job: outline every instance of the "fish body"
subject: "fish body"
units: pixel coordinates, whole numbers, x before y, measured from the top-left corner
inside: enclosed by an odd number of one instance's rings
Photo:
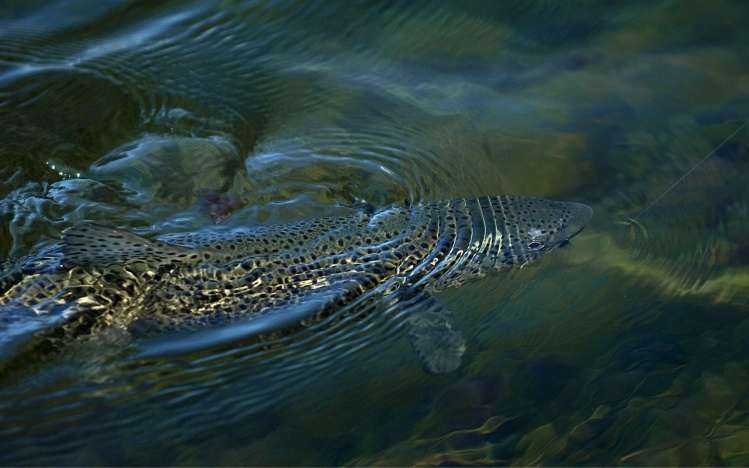
[[[41,254],[17,261],[0,273],[0,314],[50,317],[51,324],[43,321],[34,333],[59,343],[84,338],[115,326],[137,337],[174,330],[186,330],[266,317],[292,317],[282,328],[307,326],[356,301],[400,300],[409,311],[411,343],[429,372],[446,372],[458,367],[465,345],[454,317],[432,293],[485,275],[487,271],[521,267],[565,244],[590,221],[592,210],[583,204],[505,195],[443,201],[407,207],[390,207],[371,214],[361,212],[348,216],[321,218],[280,225],[164,235],[150,240],[120,229],[96,225],[77,225],[65,230],[61,244]]]

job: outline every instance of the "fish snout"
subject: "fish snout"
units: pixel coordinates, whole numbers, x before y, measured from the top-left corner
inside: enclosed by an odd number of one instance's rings
[[[566,243],[573,237],[581,232],[590,221],[592,218],[593,210],[587,205],[581,203],[571,202],[564,202],[568,213],[568,218],[563,229],[563,233],[564,233],[562,241]]]

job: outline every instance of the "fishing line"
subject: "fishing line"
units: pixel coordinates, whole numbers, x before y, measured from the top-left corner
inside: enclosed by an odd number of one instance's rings
[[[631,225],[641,216],[646,212],[667,194],[683,180],[726,143],[729,141],[749,123],[749,118],[746,121],[714,148],[679,179],[634,218],[630,218],[629,225]]]

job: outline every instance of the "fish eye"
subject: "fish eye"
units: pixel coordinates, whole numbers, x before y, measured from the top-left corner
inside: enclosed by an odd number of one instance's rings
[[[533,250],[537,250],[544,247],[544,243],[537,239],[531,239],[533,240],[529,241],[527,245],[528,249]]]

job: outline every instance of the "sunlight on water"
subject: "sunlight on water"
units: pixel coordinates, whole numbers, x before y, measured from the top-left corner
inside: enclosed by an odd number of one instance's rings
[[[594,209],[593,221],[569,245],[532,264],[436,294],[463,329],[466,351],[456,372],[428,376],[409,346],[409,309],[399,302],[360,300],[314,326],[259,339],[256,333],[282,329],[309,312],[310,302],[265,319],[134,339],[117,326],[55,353],[46,353],[47,341],[30,336],[50,328],[67,306],[38,317],[30,308],[0,307],[2,379],[0,389],[0,463],[16,465],[749,465],[748,399],[749,213],[747,196],[749,127],[733,134],[749,117],[749,64],[744,53],[749,9],[741,2],[586,2],[582,4],[543,1],[391,3],[208,1],[151,2],[78,0],[71,2],[4,2],[0,13],[0,259],[0,291],[54,256],[63,230],[85,222],[116,226],[143,236],[265,226],[463,197],[512,193],[586,203]],[[647,207],[716,147],[716,151],[654,205]]]

